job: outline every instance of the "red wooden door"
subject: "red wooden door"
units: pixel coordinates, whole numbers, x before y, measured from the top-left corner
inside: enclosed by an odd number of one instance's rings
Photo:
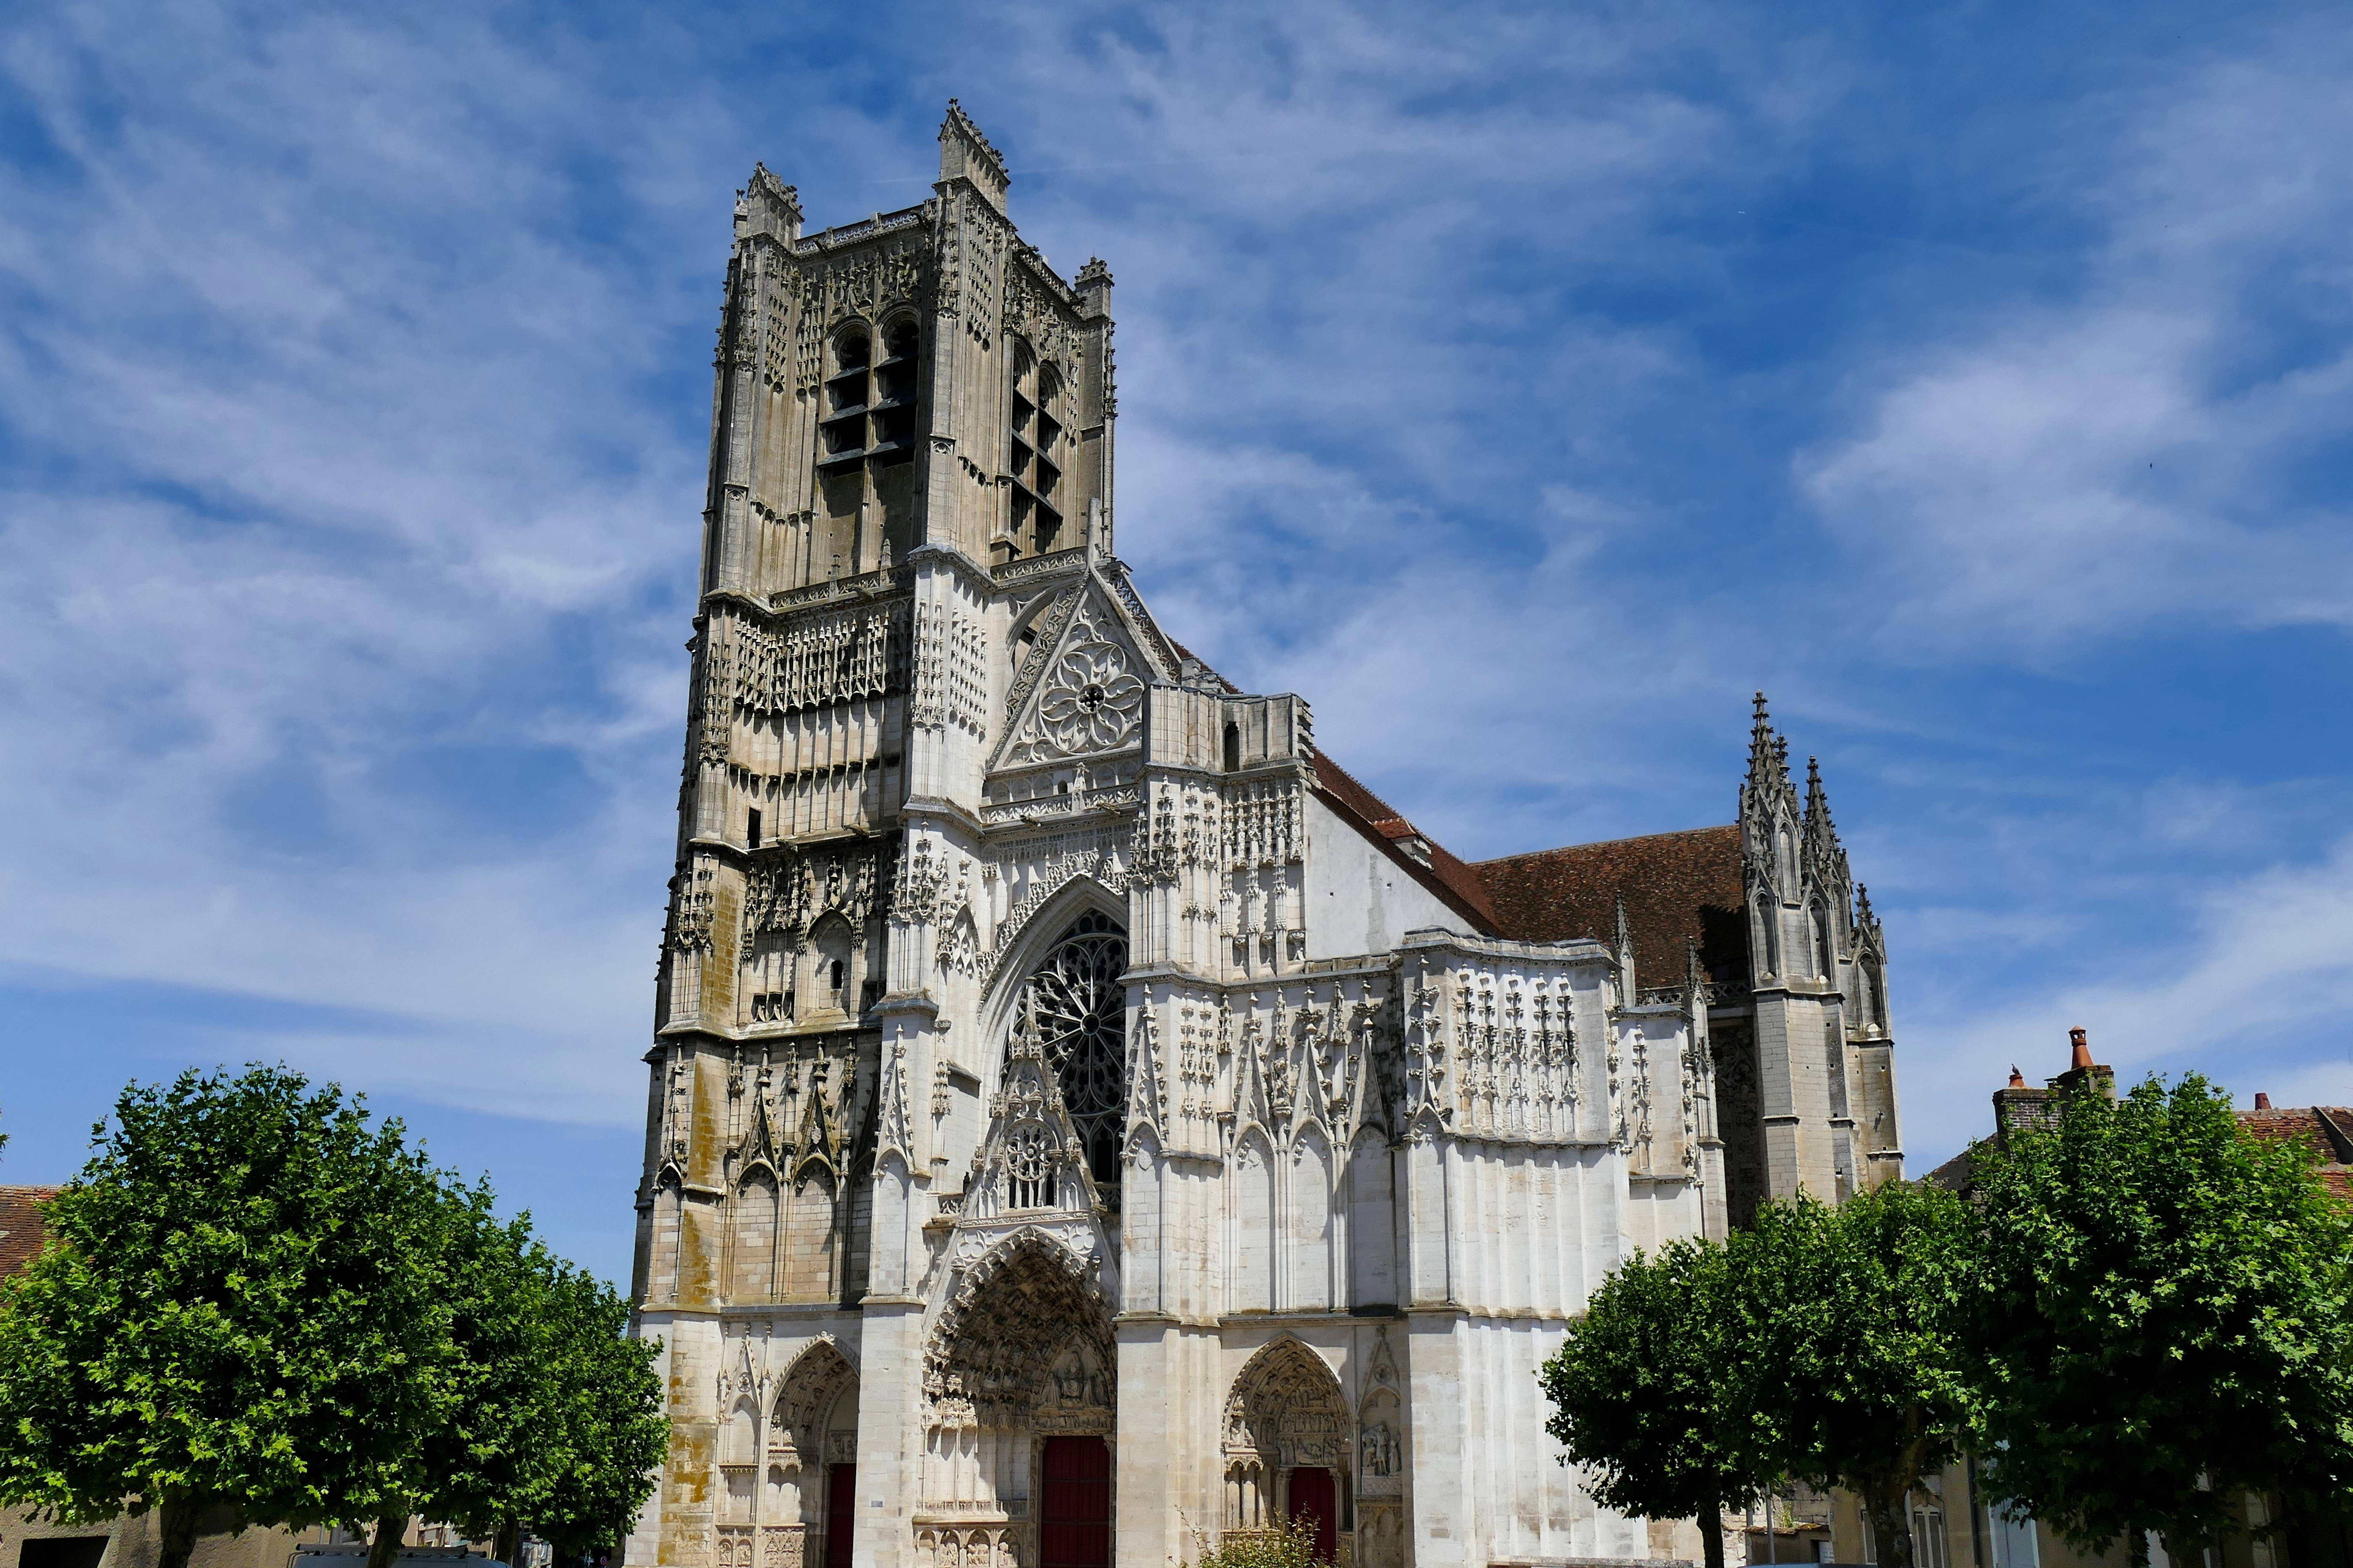
[[[823,1559],[823,1568],[850,1568],[856,1514],[855,1464],[835,1463],[828,1470]]]
[[[1112,1558],[1112,1476],[1110,1450],[1103,1438],[1092,1436],[1047,1437],[1044,1444],[1040,1528],[1041,1568],[1110,1568]]]
[[[1292,1519],[1313,1524],[1315,1556],[1324,1563],[1337,1563],[1337,1521],[1336,1489],[1334,1471],[1321,1468],[1301,1468],[1290,1471],[1288,1497]]]

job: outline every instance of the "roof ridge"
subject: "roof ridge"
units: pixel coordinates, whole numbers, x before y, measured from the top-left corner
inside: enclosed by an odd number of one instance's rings
[[[1696,834],[1737,830],[1738,824],[1731,823],[1630,836],[1624,837],[1559,846],[1468,862],[1472,867],[1493,865],[1575,850],[1642,842],[1651,839],[1685,837]]]

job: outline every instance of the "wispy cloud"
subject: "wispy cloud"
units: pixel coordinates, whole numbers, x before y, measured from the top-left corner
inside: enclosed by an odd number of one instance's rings
[[[2319,712],[2353,689],[2336,641],[2274,647],[2252,630],[2346,623],[2346,420],[2342,19],[2228,23],[2194,52],[2150,41],[2190,15],[2147,17],[2134,70],[2015,72],[2009,35],[1934,15],[1814,23],[1766,6],[1460,8],[1316,2],[1298,6],[892,7],[839,23],[821,13],[88,5],[16,18],[0,37],[0,963],[92,986],[166,985],[254,1000],[257,1048],[428,1100],[614,1128],[635,1121],[671,823],[726,192],[764,157],[827,223],[923,197],[940,100],[956,92],[1012,158],[1016,216],[1064,269],[1101,253],[1119,277],[1120,543],[1171,629],[1250,687],[1304,693],[1333,751],[1466,854],[1725,819],[1755,685],[1830,765],[1842,823],[1894,929],[1912,1143],[1927,1150],[2020,1037],[2088,1021],[2158,1062],[2272,1039],[2285,1076],[2344,987],[2325,935],[2348,930],[2337,837],[2353,758],[2320,724],[2219,730],[2254,703],[2219,699],[2193,734],[2170,709],[2193,657],[2214,682]],[[2249,965],[2280,1002],[2233,1003]],[[1998,125],[2009,166],[1967,157]]]
[[[2353,179],[2334,150],[2353,136],[2353,111],[2340,88],[2349,49],[2344,28],[2306,26],[2274,37],[2259,52],[2213,64],[2124,110],[2116,135],[2053,148],[2047,174],[2103,232],[2063,300],[1996,298],[1955,341],[1905,344],[1888,362],[1854,370],[1870,392],[1856,433],[1827,442],[1800,463],[1802,482],[1858,555],[1884,574],[1894,593],[1888,623],[1912,648],[2048,656],[2087,637],[2135,629],[2160,617],[2242,627],[2353,620],[2353,515],[2330,455],[2353,433],[2353,326],[2345,309],[2349,275],[2337,237],[2353,216]]]
[[[1915,1147],[1945,1152],[1989,1131],[1987,1099],[2016,1062],[2035,1083],[2065,1068],[2065,1029],[2078,1025],[2091,1030],[2098,1057],[2129,1083],[2146,1074],[2198,1071],[2232,1089],[2243,1104],[2260,1089],[2280,1104],[2353,1103],[2353,1037],[2342,1026],[2353,995],[2353,839],[2346,839],[2316,863],[2274,866],[2204,890],[2183,936],[2127,955],[2105,952],[2101,973],[2078,973],[1944,1013],[1923,1028],[1907,1031],[1906,1136]]]

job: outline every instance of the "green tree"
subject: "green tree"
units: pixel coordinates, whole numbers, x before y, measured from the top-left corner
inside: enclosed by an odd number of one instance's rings
[[[1636,1517],[1697,1520],[1707,1568],[1723,1568],[1722,1512],[1757,1501],[1776,1477],[1765,1458],[1747,1357],[1748,1313],[1731,1276],[1725,1249],[1704,1242],[1678,1239],[1650,1255],[1638,1253],[1606,1279],[1539,1376],[1555,1412],[1546,1425],[1567,1449],[1565,1461],[1585,1468],[1587,1489],[1602,1505]]]
[[[1747,1341],[1742,1358],[1756,1384],[1752,1399],[1770,1415],[1757,1428],[1776,1472],[1822,1488],[1841,1487],[1857,1494],[1871,1522],[1882,1568],[1909,1568],[1914,1560],[1908,1505],[1911,1490],[1957,1453],[1965,1415],[1939,1308],[1949,1284],[1948,1259],[1964,1221],[1960,1204],[1942,1188],[1898,1182],[1865,1191],[1834,1209],[1808,1195],[1760,1207],[1753,1227],[1732,1237],[1726,1253]]]
[[[162,1512],[163,1568],[185,1568],[199,1511],[227,1503],[244,1523],[295,1526],[373,1520],[416,1489],[417,1436],[443,1423],[458,1399],[442,1264],[449,1209],[421,1155],[406,1147],[397,1121],[373,1125],[364,1107],[280,1068],[255,1068],[236,1078],[185,1073],[168,1088],[132,1086],[118,1100],[112,1125],[94,1128],[92,1159],[47,1209],[49,1244],[0,1289],[0,1500],[87,1521],[152,1507]]]
[[[567,1556],[582,1556],[616,1550],[650,1494],[670,1439],[660,1377],[653,1366],[660,1343],[628,1337],[628,1305],[612,1288],[585,1271],[558,1267],[545,1279],[546,1311],[553,1329],[546,1387],[552,1392],[542,1438],[548,1467],[546,1487],[525,1516],[534,1531]]]
[[[556,1357],[560,1333],[550,1283],[558,1267],[532,1235],[528,1215],[504,1224],[496,1218],[488,1184],[448,1189],[448,1242],[443,1262],[445,1297],[449,1308],[455,1394],[441,1423],[418,1436],[417,1489],[379,1522],[379,1538],[396,1539],[411,1512],[460,1525],[471,1537],[495,1537],[511,1564],[519,1521],[538,1509],[553,1489],[556,1459],[547,1434],[558,1405]]]
[[[2280,1492],[2293,1505],[2342,1506],[2353,1479],[2353,1368],[2348,1368],[2348,1224],[2346,1210],[2321,1186],[2306,1152],[2246,1134],[2221,1092],[2193,1074],[2169,1089],[2152,1077],[2118,1102],[2086,1089],[2067,1097],[2056,1130],[2020,1131],[1973,1150],[1972,1242],[1952,1300],[1952,1322],[1978,1413],[1984,1479],[1993,1494],[2086,1549],[2125,1539],[2135,1562],[2144,1559],[2146,1531],[2160,1534],[2173,1561],[2189,1561],[2241,1522],[2232,1512],[2241,1492]]]

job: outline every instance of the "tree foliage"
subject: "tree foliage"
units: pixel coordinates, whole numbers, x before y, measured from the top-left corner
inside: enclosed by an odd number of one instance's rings
[[[2020,1131],[1974,1150],[1972,1233],[1956,1276],[1951,1318],[1973,1391],[1985,1483],[1994,1495],[2088,1549],[2125,1537],[2137,1559],[2144,1531],[2158,1531],[2176,1561],[2243,1525],[2231,1515],[2236,1492],[2282,1493],[2291,1504],[2342,1506],[2353,1479],[2353,1357],[2349,1357],[2348,1214],[2319,1184],[2307,1153],[2248,1135],[2221,1092],[2194,1074],[2169,1089],[2153,1078],[2116,1102],[2087,1090],[2069,1095],[2057,1130]]]
[[[372,1125],[363,1106],[280,1068],[256,1068],[237,1078],[187,1073],[169,1087],[126,1089],[85,1171],[47,1208],[51,1243],[0,1293],[0,1499],[87,1521],[152,1505],[164,1510],[164,1568],[185,1568],[197,1512],[225,1502],[245,1524],[375,1524],[378,1568],[417,1512],[496,1537],[510,1554],[523,1524],[577,1552],[614,1545],[649,1493],[666,1436],[652,1346],[627,1337],[627,1308],[607,1286],[554,1258],[532,1237],[528,1218],[500,1222],[488,1188],[446,1182],[406,1145],[398,1121]]]
[[[1883,1568],[1911,1568],[1908,1495],[1957,1453],[1965,1411],[1943,1319],[1951,1257],[1965,1218],[1960,1203],[1943,1189],[1896,1181],[1858,1194],[1835,1209],[1808,1195],[1760,1207],[1753,1228],[1734,1235],[1727,1247],[1727,1268],[1742,1299],[1750,1303],[1744,1360],[1754,1381],[1757,1434],[1774,1473],[1820,1488],[1843,1487],[1858,1495],[1871,1521]]]
[[[654,1368],[659,1344],[628,1337],[628,1306],[608,1285],[580,1269],[558,1269],[548,1280],[549,1310],[556,1327],[548,1386],[555,1395],[546,1412],[545,1454],[550,1462],[545,1490],[526,1516],[535,1531],[564,1554],[586,1556],[616,1550],[650,1493],[669,1441],[669,1426],[662,1410],[662,1384]]]
[[[1753,1310],[1736,1285],[1723,1247],[1701,1241],[1676,1240],[1649,1255],[1638,1253],[1606,1279],[1539,1375],[1554,1411],[1546,1428],[1565,1447],[1567,1462],[1583,1467],[1588,1492],[1604,1507],[1644,1518],[1697,1519],[1708,1568],[1723,1568],[1721,1510],[1754,1503],[1775,1478],[1760,1443],[1749,1358]]]
[[[445,1215],[435,1177],[393,1121],[372,1127],[364,1110],[280,1069],[257,1068],[232,1081],[185,1074],[171,1086],[128,1089],[79,1177],[47,1205],[49,1243],[0,1292],[0,1499],[87,1521],[118,1514],[129,1500],[162,1510],[165,1568],[181,1568],[200,1509],[228,1503],[244,1522],[295,1526],[371,1518],[411,1489],[417,1434],[441,1424],[452,1411],[450,1317],[440,1270]]]
[[[1317,1555],[1317,1531],[1314,1521],[1297,1516],[1260,1530],[1226,1532],[1214,1547],[1197,1536],[1196,1568],[1331,1568],[1329,1561]]]

